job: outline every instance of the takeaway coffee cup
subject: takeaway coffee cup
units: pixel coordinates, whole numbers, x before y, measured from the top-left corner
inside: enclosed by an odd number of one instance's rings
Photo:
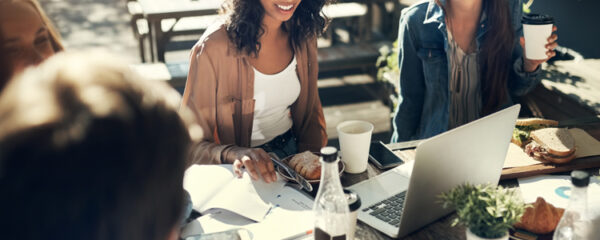
[[[525,40],[525,54],[526,58],[536,60],[542,60],[548,58],[546,54],[547,50],[545,46],[548,42],[548,38],[551,36],[554,23],[554,19],[550,16],[546,15],[532,14],[524,15],[522,19],[523,28],[523,32]]]
[[[337,129],[341,152],[341,160],[345,165],[345,171],[349,173],[360,173],[366,170],[368,162],[368,155],[372,132],[374,128],[373,124],[365,121],[355,120],[345,121],[337,125]]]
[[[355,232],[356,228],[357,217],[358,211],[359,210],[361,206],[361,202],[359,197],[358,194],[351,190],[345,189],[344,190],[344,191],[349,208],[349,217],[348,221],[349,225],[348,234],[348,238],[346,239],[354,239]]]

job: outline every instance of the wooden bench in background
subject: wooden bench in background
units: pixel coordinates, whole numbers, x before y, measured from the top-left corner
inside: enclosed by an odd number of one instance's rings
[[[347,38],[353,41],[355,39],[364,39],[360,34],[362,28],[366,27],[361,24],[360,18],[367,14],[367,5],[356,2],[348,2],[346,3],[337,3],[326,6],[322,11],[332,20],[332,25],[326,34],[330,37],[335,38],[336,34],[331,32],[337,27],[343,24],[335,24],[339,21],[343,21],[350,24],[344,24],[350,34]],[[213,23],[220,17],[217,15],[206,15],[208,16],[184,17],[177,19],[166,19],[161,22],[162,31],[167,39],[170,39],[177,36],[199,36]],[[149,29],[148,22],[143,17],[143,12],[140,5],[137,1],[133,0],[127,3],[128,11],[131,17],[131,26],[135,37],[138,41],[141,61],[146,63],[145,50],[145,41],[149,36]],[[175,42],[168,40],[165,47],[166,51],[173,51],[186,49],[190,49],[195,42],[187,40]]]
[[[368,68],[374,69],[376,60],[379,55],[379,48],[386,44],[391,45],[391,42],[378,42],[376,43],[368,43],[353,45],[342,45],[325,48],[320,48],[318,51],[319,71],[322,72],[359,68],[363,69]],[[144,77],[153,80],[159,80],[166,81],[175,88],[181,88],[185,86],[189,64],[188,62],[175,62],[171,63],[150,63],[134,64],[130,67]]]
[[[558,120],[559,121],[565,121],[574,125],[580,125],[592,135],[600,136],[600,59],[588,59],[579,61],[575,60],[571,61],[557,61],[552,65],[548,65],[543,71],[541,84],[530,93],[522,98],[522,102],[531,112],[532,116]]]
[[[161,22],[161,28],[165,38],[171,39],[177,36],[183,36],[200,35],[213,23],[220,17],[217,15],[206,15],[204,16],[198,16],[166,19]],[[145,52],[146,52],[145,42],[149,36],[150,29],[147,20],[143,18],[143,9],[137,1],[133,0],[134,1],[128,1],[127,6],[131,19],[130,25],[131,25],[134,36],[138,41],[140,56],[142,62],[146,62]],[[167,50],[175,50],[190,49],[196,41],[183,41],[179,43],[170,44],[170,41],[167,41],[169,45],[165,46]],[[149,41],[151,45],[154,41]],[[149,45],[151,49],[153,46]]]
[[[381,42],[364,43],[341,45],[337,45],[325,48],[320,48],[318,52],[319,70],[320,72],[324,72],[340,70],[344,70],[356,68],[360,68],[364,70],[374,70],[377,59],[380,55],[379,49],[383,46],[386,45],[391,47],[392,42],[388,41],[379,41]]]

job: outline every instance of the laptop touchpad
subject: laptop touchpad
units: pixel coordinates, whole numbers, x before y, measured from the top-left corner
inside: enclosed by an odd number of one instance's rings
[[[365,207],[370,204],[382,199],[382,197],[391,196],[406,190],[408,186],[409,179],[403,176],[399,173],[394,171],[390,171],[371,179],[367,180],[357,184],[350,187],[350,189],[354,190],[359,193],[360,197],[363,202]]]

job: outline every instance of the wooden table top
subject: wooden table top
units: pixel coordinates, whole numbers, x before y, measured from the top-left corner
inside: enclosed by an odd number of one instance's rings
[[[216,14],[223,2],[223,0],[138,0],[142,9],[144,15],[148,20],[152,20],[170,18],[175,18]]]
[[[452,240],[457,239],[465,239],[465,227],[458,225],[452,228],[451,224],[454,218],[456,218],[456,214],[452,213],[414,232],[403,239],[447,239]],[[370,163],[369,163],[367,171],[360,174],[352,174],[344,173],[341,178],[343,187],[347,187],[367,179],[374,177],[383,172]],[[379,231],[359,221],[357,224],[356,234],[355,235],[357,239],[365,240],[378,239],[392,239]],[[412,149],[393,151],[403,159],[409,161],[413,161],[415,157],[416,151]],[[590,125],[580,126],[594,137],[600,140],[600,136],[596,134],[596,130],[600,129],[600,124],[592,124]],[[518,188],[518,182],[514,179],[510,179],[508,180],[501,180],[500,185],[509,188]],[[401,147],[401,144],[390,144],[389,147]],[[415,145],[416,141],[412,143],[408,143],[408,145]]]

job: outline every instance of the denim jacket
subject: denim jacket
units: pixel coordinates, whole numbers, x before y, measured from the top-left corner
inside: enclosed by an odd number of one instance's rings
[[[449,78],[448,39],[444,13],[441,7],[436,4],[434,0],[430,0],[413,5],[403,10],[399,26],[399,57],[400,83],[399,102],[395,111],[393,142],[427,138],[448,130],[450,102]],[[519,37],[522,36],[522,25],[520,21],[522,14],[522,0],[508,0],[510,5],[512,22],[515,33],[515,47],[512,54],[513,70],[509,75],[507,85],[509,102],[503,104],[509,107],[512,103],[509,97],[523,95],[535,87],[539,82],[538,76],[539,68],[531,73],[527,73],[523,70],[522,49],[518,42]],[[484,35],[489,31],[493,35],[493,29],[488,29],[487,18],[483,16],[476,34],[477,46],[479,47]],[[441,4],[445,4],[446,0],[441,0]],[[497,0],[483,0],[487,1],[499,1]]]

